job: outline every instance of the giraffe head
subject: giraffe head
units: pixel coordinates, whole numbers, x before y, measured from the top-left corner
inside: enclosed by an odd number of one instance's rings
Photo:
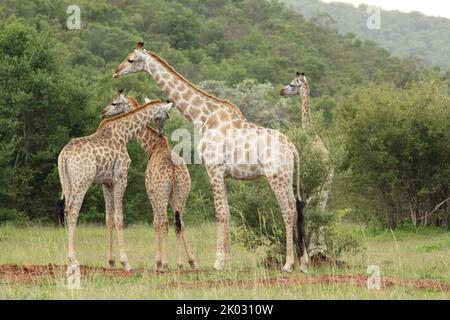
[[[127,98],[123,94],[123,90],[121,89],[119,90],[118,90],[117,94],[113,101],[108,104],[102,111],[100,117],[103,118],[116,115],[130,111],[131,107],[131,106]]]
[[[119,78],[124,75],[138,72],[144,70],[146,62],[149,56],[145,53],[144,44],[143,42],[139,42],[136,44],[136,48],[133,52],[129,53],[125,60],[120,63],[116,69],[113,74],[113,78]]]
[[[166,102],[160,102],[160,105],[158,113],[155,117],[153,121],[154,121],[158,128],[158,135],[161,139],[162,136],[163,138],[165,121],[170,118],[169,113],[170,109],[173,107],[173,103],[172,103],[168,100],[164,101]],[[148,104],[153,103],[155,102],[148,99],[149,98],[145,98],[145,104]]]
[[[304,73],[300,72],[296,72],[296,76],[288,85],[284,86],[280,93],[281,95],[286,97],[291,96],[300,95],[302,94],[304,89],[307,85],[307,81]]]
[[[110,116],[114,116],[125,113],[137,108],[141,107],[136,101],[135,97],[127,97],[123,95],[123,90],[119,90],[117,95],[113,101],[107,105],[101,113],[101,119]],[[161,138],[164,132],[164,128],[165,122],[169,117],[169,112],[173,105],[174,104],[169,101],[162,102],[158,100],[153,101],[145,97],[145,104],[155,104],[156,113],[153,119],[158,128],[158,133]]]

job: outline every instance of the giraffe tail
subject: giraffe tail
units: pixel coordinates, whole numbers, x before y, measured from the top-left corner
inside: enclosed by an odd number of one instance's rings
[[[66,170],[66,165],[65,160],[62,154],[62,152],[58,158],[58,172],[59,174],[62,191],[59,199],[57,202],[55,212],[55,217],[59,224],[59,225],[63,226],[64,225],[65,211],[65,204],[66,194],[65,189],[67,188],[66,183],[67,183]]]
[[[61,200],[60,198],[57,202],[55,213],[56,218],[59,224],[59,225],[63,226],[64,224],[64,217],[65,205],[65,201],[63,197]]]
[[[297,170],[297,182],[296,205],[297,217],[296,222],[296,240],[297,252],[300,259],[304,253],[306,248],[305,239],[305,234],[304,211],[305,203],[302,199],[301,192],[301,187],[300,164],[300,160],[298,151],[294,148],[294,154]]]

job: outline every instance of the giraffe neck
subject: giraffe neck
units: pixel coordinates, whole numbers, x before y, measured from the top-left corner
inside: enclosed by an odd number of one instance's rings
[[[97,130],[104,135],[111,138],[122,145],[126,145],[128,142],[139,134],[155,116],[157,109],[152,106],[151,104],[128,113],[103,121]]]
[[[137,135],[137,139],[141,146],[145,151],[149,159],[157,150],[162,149],[168,149],[168,140],[164,137],[160,138],[156,130],[151,128],[147,127],[140,131]]]
[[[302,126],[305,130],[309,125],[311,120],[310,113],[310,103],[309,86],[305,85],[300,95],[301,96],[302,110]]]
[[[198,89],[181,76],[169,65],[161,58],[152,52],[146,51],[148,57],[146,61],[145,69],[152,77],[161,89],[175,104],[177,108],[189,121],[193,123],[195,127],[201,128],[206,124],[207,120],[221,109],[231,116],[226,120],[232,120],[233,118],[240,119],[245,118],[237,107],[233,105],[229,102],[210,95]]]
[[[167,139],[159,137],[158,132],[154,129],[147,126],[137,134],[136,138],[139,143],[146,153],[149,159],[158,149],[169,149],[169,145]],[[127,96],[128,102],[130,106],[131,111],[135,110],[141,107],[137,101],[133,96]]]

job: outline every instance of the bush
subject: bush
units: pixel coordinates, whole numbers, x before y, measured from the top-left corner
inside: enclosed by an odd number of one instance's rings
[[[360,248],[360,240],[352,233],[344,233],[337,228],[339,216],[318,209],[318,195],[332,165],[337,167],[343,156],[342,145],[339,138],[334,138],[329,160],[324,160],[319,152],[311,144],[311,137],[321,129],[317,127],[313,127],[307,132],[297,126],[287,127],[287,134],[297,147],[301,156],[300,165],[303,199],[310,199],[305,208],[306,238],[308,247],[312,248],[320,243],[318,235],[323,234],[324,242],[324,249],[320,252],[331,261],[335,261],[345,253],[356,253]],[[230,196],[230,209],[237,225],[232,235],[232,239],[242,244],[250,249],[254,249],[262,246],[266,248],[266,256],[263,263],[267,266],[278,266],[284,262],[285,250],[285,229],[280,210],[273,194],[268,184],[262,181],[253,182],[230,181],[228,185]]]
[[[27,225],[29,221],[29,219],[26,213],[22,211],[18,211],[15,209],[0,209],[0,225],[6,223],[10,223],[14,225],[19,226]]]
[[[372,212],[389,227],[395,227],[405,219],[410,219],[414,225],[420,223],[425,225],[431,221],[438,224],[449,223],[449,203],[443,205],[433,216],[427,217],[435,207],[450,195],[450,141],[450,100],[448,96],[448,86],[438,80],[434,79],[425,81],[419,85],[414,84],[401,91],[388,84],[373,85],[369,88],[357,88],[340,102],[336,114],[338,127],[344,138],[347,151],[346,168],[348,185],[353,187],[354,192],[367,199],[371,199],[373,206]]]

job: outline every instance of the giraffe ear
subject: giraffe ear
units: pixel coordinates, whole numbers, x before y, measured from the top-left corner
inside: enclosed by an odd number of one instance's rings
[[[144,52],[137,49],[133,51],[135,52],[138,59],[146,61],[145,60],[147,59],[147,55]]]

